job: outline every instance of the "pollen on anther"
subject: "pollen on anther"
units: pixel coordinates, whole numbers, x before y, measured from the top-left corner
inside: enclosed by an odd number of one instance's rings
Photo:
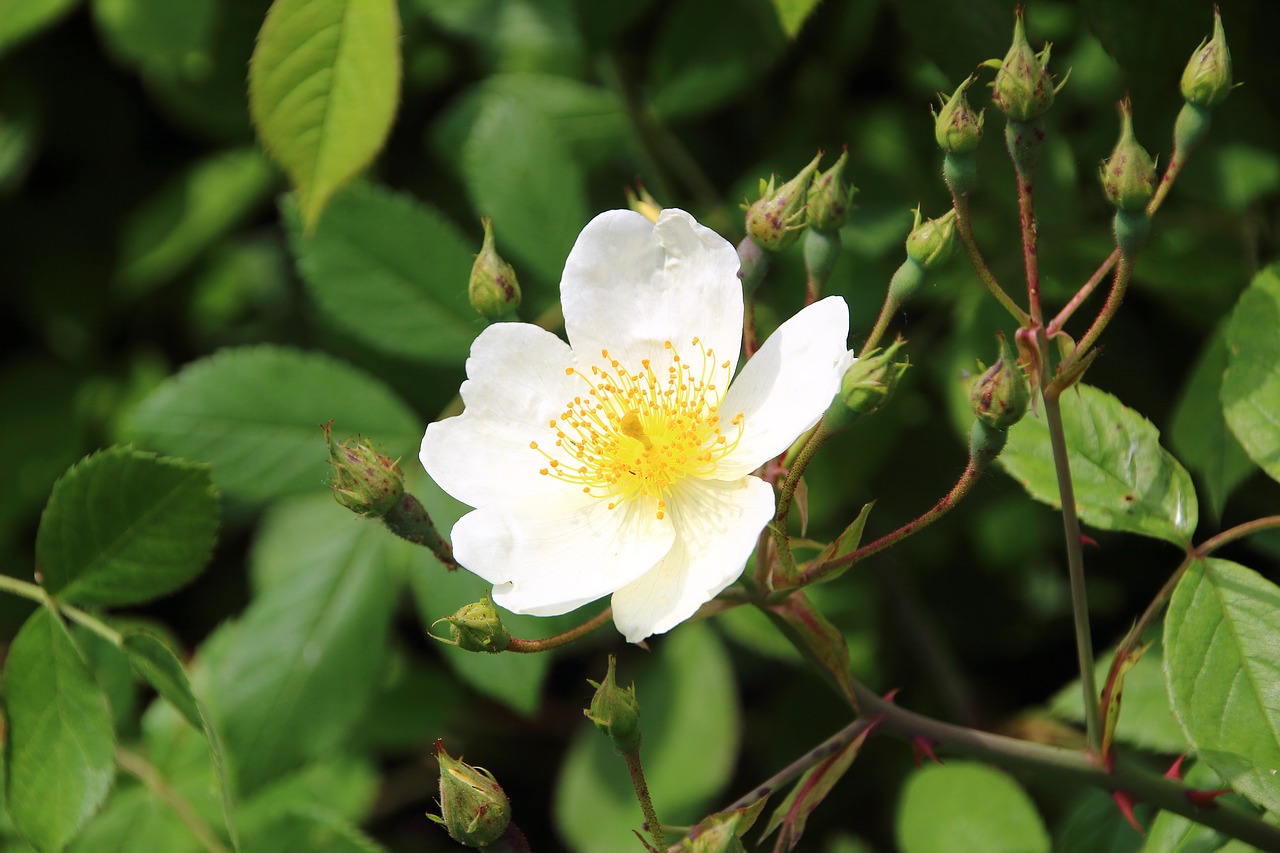
[[[535,441],[531,441],[529,444],[530,449],[534,449],[534,450],[538,449],[538,443]]]

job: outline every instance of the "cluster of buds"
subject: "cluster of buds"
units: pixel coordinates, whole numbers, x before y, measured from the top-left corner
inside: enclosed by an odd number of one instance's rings
[[[483,216],[481,220],[484,231],[483,245],[473,265],[468,284],[468,295],[472,308],[486,320],[494,321],[511,318],[521,302],[521,293],[514,269],[496,251],[491,219]]]

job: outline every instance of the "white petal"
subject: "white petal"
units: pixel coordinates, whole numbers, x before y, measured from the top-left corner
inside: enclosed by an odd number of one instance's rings
[[[648,357],[661,374],[667,366],[664,344],[669,339],[689,361],[694,336],[715,352],[715,359],[736,366],[742,339],[743,300],[737,253],[732,245],[682,210],[664,209],[656,225],[631,210],[610,211],[597,216],[582,231],[566,262],[560,291],[567,335],[581,366],[598,362],[603,348],[630,370],[639,370],[640,360]]]
[[[668,499],[668,512],[676,527],[676,541],[665,557],[646,574],[615,592],[612,599],[615,623],[629,642],[637,642],[653,634],[666,632],[691,616],[703,605],[740,576],[762,528],[774,514],[775,506],[772,486],[755,477],[745,477],[735,482],[683,480]]]
[[[429,425],[421,446],[420,459],[428,474],[449,494],[470,506],[481,506],[501,499],[563,488],[563,484],[538,472],[547,464],[543,456],[529,447],[531,440],[551,448],[556,438],[547,421],[558,416],[575,393],[580,393],[579,380],[564,373],[573,358],[568,346],[552,333],[525,323],[500,323],[489,326],[475,339],[466,366],[468,377],[460,391],[466,406],[464,414]]]
[[[558,615],[617,590],[648,570],[670,550],[675,534],[670,519],[657,520],[656,501],[634,500],[609,510],[607,501],[568,488],[555,494],[507,499],[484,506],[459,519],[451,533],[455,556],[462,566],[494,584],[494,602],[513,612],[537,615]]]
[[[848,309],[842,297],[829,297],[807,307],[781,325],[747,363],[731,385],[719,410],[724,423],[740,412],[746,417],[742,438],[731,454],[717,464],[715,479],[735,479],[754,470],[769,459],[785,451],[798,436],[816,423],[833,399],[851,359],[847,349]]]

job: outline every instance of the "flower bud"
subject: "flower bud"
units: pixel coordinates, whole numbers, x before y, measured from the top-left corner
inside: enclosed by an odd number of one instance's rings
[[[1108,201],[1118,209],[1126,211],[1144,210],[1154,194],[1157,180],[1156,166],[1151,156],[1138,142],[1134,134],[1132,124],[1132,104],[1126,96],[1119,104],[1122,125],[1120,138],[1111,155],[1104,163],[1100,171],[1100,178]]]
[[[844,174],[848,155],[846,149],[832,167],[825,172],[815,175],[808,191],[807,206],[807,220],[810,228],[822,231],[835,231],[842,226],[852,207],[852,201],[857,189],[845,179]]]
[[[1011,46],[1002,61],[990,60],[983,65],[999,68],[992,84],[992,100],[1012,122],[1030,122],[1044,115],[1052,105],[1056,91],[1052,76],[1047,70],[1051,49],[1049,44],[1038,54],[1033,51],[1025,36],[1022,7],[1015,9],[1015,27]]]
[[[404,493],[404,477],[396,461],[376,451],[370,442],[357,436],[338,443],[333,437],[330,423],[324,426],[331,468],[330,485],[338,502],[357,514],[379,517],[384,516],[398,505]]]
[[[491,217],[481,217],[485,237],[480,252],[476,257],[468,282],[468,294],[471,306],[485,319],[495,321],[511,315],[521,303],[521,293],[514,269],[496,253]]]
[[[507,796],[491,774],[486,770],[468,765],[448,755],[441,741],[437,741],[437,757],[440,769],[440,797],[441,817],[427,816],[444,826],[453,840],[468,847],[481,847],[491,844],[501,837],[510,821],[511,811]]]
[[[610,655],[605,680],[599,683],[588,681],[596,690],[589,708],[583,712],[601,731],[609,736],[618,750],[624,753],[634,753],[639,749],[641,734],[639,726],[639,710],[634,685],[626,689],[619,688],[615,679],[615,657]]]
[[[968,154],[976,150],[982,137],[985,111],[975,113],[967,100],[967,91],[977,78],[971,75],[961,84],[949,98],[940,92],[939,98],[943,106],[940,112],[935,114],[935,138],[940,149],[947,153],[958,154]]]
[[[652,223],[656,223],[663,208],[641,183],[637,182],[636,188],[626,187],[625,193],[630,209],[641,214]]]
[[[996,362],[981,375],[972,388],[970,400],[973,411],[979,422],[993,429],[1001,431],[1009,429],[1025,415],[1030,401],[1030,391],[1026,376],[1018,362],[1016,351],[1003,334],[997,333],[1000,353]]]
[[[450,639],[437,638],[443,642],[457,646],[467,651],[496,653],[503,651],[510,645],[511,637],[491,600],[486,597],[477,602],[465,605],[451,616],[436,621],[432,627],[441,622],[447,623],[450,627]]]
[[[901,377],[910,365],[908,359],[896,360],[897,351],[906,343],[901,337],[884,350],[874,350],[869,354],[856,360],[846,372],[841,382],[838,398],[846,409],[856,414],[868,414],[877,410],[891,399]]]
[[[923,222],[919,208],[916,208],[913,228],[906,241],[907,256],[926,271],[935,269],[945,263],[954,254],[956,230],[955,222],[956,212],[954,207],[941,217]]]
[[[821,158],[820,153],[795,177],[780,187],[775,187],[776,176],[771,176],[767,184],[761,179],[761,197],[746,208],[746,234],[761,247],[769,251],[777,252],[787,248],[795,242],[806,223],[805,216],[808,186]]]
[[[1213,107],[1225,100],[1232,87],[1232,62],[1219,11],[1215,4],[1213,33],[1211,38],[1201,42],[1185,68],[1180,83],[1181,94],[1188,103],[1203,107]]]

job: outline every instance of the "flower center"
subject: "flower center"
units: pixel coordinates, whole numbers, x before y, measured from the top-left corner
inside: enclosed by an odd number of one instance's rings
[[[548,422],[556,437],[553,449],[542,448],[535,440],[529,444],[549,462],[539,473],[582,487],[582,492],[610,500],[609,509],[640,496],[655,496],[658,500],[657,518],[664,517],[670,486],[688,476],[707,477],[737,445],[743,433],[744,417],[740,412],[730,420],[732,438],[722,432],[719,408],[723,398],[716,375],[728,386],[730,362],[716,363],[714,352],[694,337],[692,344],[700,356],[701,366],[696,368],[684,361],[669,340],[664,346],[672,352],[672,363],[662,378],[652,369],[650,359],[642,359],[639,370],[632,372],[602,349],[605,366],[592,366],[588,374],[568,367],[565,374],[579,376],[587,384],[587,393],[567,402],[561,416]]]

